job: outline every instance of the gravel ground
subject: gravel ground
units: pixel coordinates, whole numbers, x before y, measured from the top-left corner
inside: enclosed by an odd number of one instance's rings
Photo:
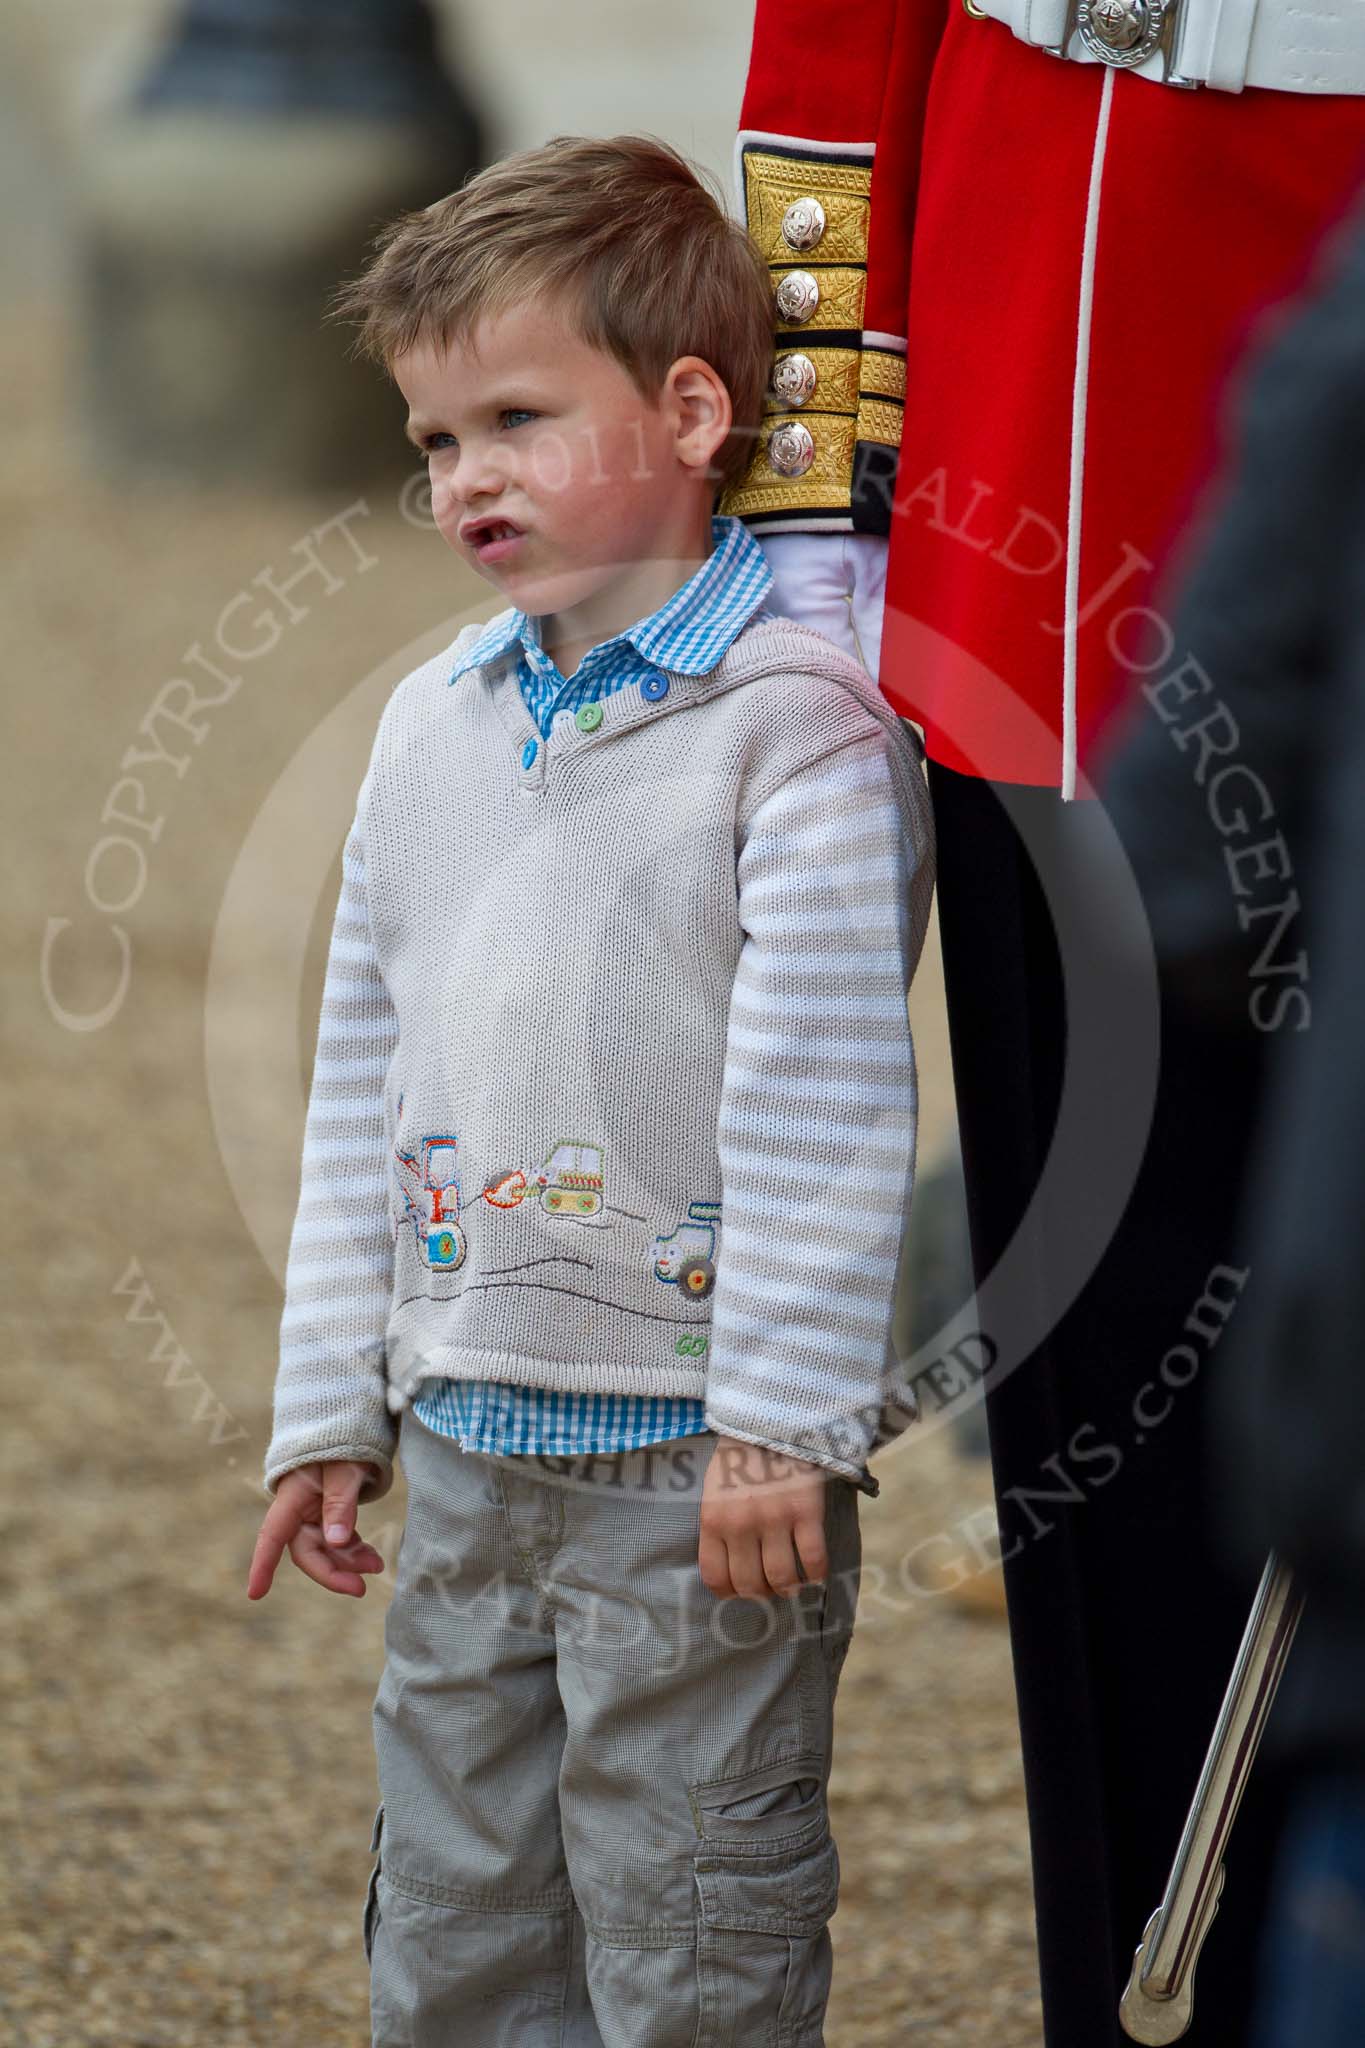
[[[85,473],[64,328],[46,309],[9,307],[0,319],[0,550],[11,688],[8,998],[11,1141],[4,1150],[11,1260],[3,1504],[8,1620],[3,1633],[5,1858],[0,1918],[0,2032],[16,2048],[359,2048],[369,2037],[359,1919],[375,1795],[369,1712],[381,1666],[387,1575],[354,1603],[327,1596],[287,1565],[268,1601],[247,1603],[244,1580],[259,1517],[284,1246],[294,1198],[301,1111],[343,828],[378,701],[366,678],[487,592],[462,583],[438,539],[405,520],[386,486],[353,519],[371,566],[348,565],[333,593],[299,590],[305,610],[180,750],[184,767],[148,766],[147,874],[126,914],[97,914],[82,892],[89,858],[146,708],[234,596],[262,571],[286,574],[298,537],[346,509],[344,502],[113,486]],[[832,1807],[842,1866],[830,2048],[931,2041],[943,2048],[1035,2048],[1040,2037],[1020,1769],[1005,1630],[921,1583],[914,1546],[935,1531],[958,1531],[986,1496],[980,1468],[955,1462],[939,1434],[881,1458],[882,1497],[863,1504],[865,1591],[840,1697]],[[932,947],[916,992],[927,1155],[943,1138],[949,1111],[947,1052]],[[53,1010],[93,1011],[117,985],[117,925],[127,932],[133,964],[124,1001],[102,1029],[64,1027]],[[362,1524],[393,1566],[402,1514],[402,1481]],[[331,712],[344,714],[336,751],[314,758]],[[106,892],[130,884],[101,867]]]

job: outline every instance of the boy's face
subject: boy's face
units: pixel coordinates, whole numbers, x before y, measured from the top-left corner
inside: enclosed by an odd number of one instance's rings
[[[619,362],[581,339],[553,303],[540,300],[479,322],[468,345],[453,343],[445,354],[423,341],[396,358],[392,372],[410,408],[408,435],[427,456],[434,522],[449,545],[527,614],[566,613],[629,592],[639,580],[636,566],[710,548],[709,519],[715,484],[705,482],[707,463],[729,427],[728,399],[714,372],[696,357],[678,359],[655,405],[645,401]]]

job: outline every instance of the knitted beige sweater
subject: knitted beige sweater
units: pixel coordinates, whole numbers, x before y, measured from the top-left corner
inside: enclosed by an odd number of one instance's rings
[[[876,1494],[866,1457],[910,1421],[914,1401],[897,1375],[890,1326],[913,1177],[917,1086],[906,998],[929,916],[935,861],[921,741],[857,665],[820,634],[761,610],[706,675],[669,671],[661,696],[624,688],[539,743],[509,658],[449,680],[459,641],[401,682],[384,710],[346,844],[303,1148],[301,1192],[288,1263],[267,1490],[296,1465],[331,1458],[372,1458],[382,1474],[361,1501],[388,1491],[400,1411],[430,1375],[704,1399],[708,1428],[819,1462]]]

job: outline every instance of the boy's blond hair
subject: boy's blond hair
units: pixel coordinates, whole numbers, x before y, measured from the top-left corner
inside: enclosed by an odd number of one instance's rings
[[[626,135],[603,139],[563,135],[486,167],[442,200],[392,218],[370,245],[375,253],[363,272],[332,295],[330,316],[359,323],[354,352],[390,368],[395,357],[420,340],[442,347],[468,339],[479,319],[534,296],[558,301],[581,338],[617,359],[646,400],[654,402],[672,361],[697,354],[717,372],[730,396],[734,426],[712,459],[717,493],[743,475],[757,434],[772,363],[774,317],[770,273],[745,228],[730,217],[702,170],[659,139]]]

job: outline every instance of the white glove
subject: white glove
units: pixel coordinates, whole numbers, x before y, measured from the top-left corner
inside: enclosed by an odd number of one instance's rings
[[[768,601],[773,611],[820,631],[860,662],[874,681],[878,679],[889,537],[852,531],[755,534],[775,581]]]

